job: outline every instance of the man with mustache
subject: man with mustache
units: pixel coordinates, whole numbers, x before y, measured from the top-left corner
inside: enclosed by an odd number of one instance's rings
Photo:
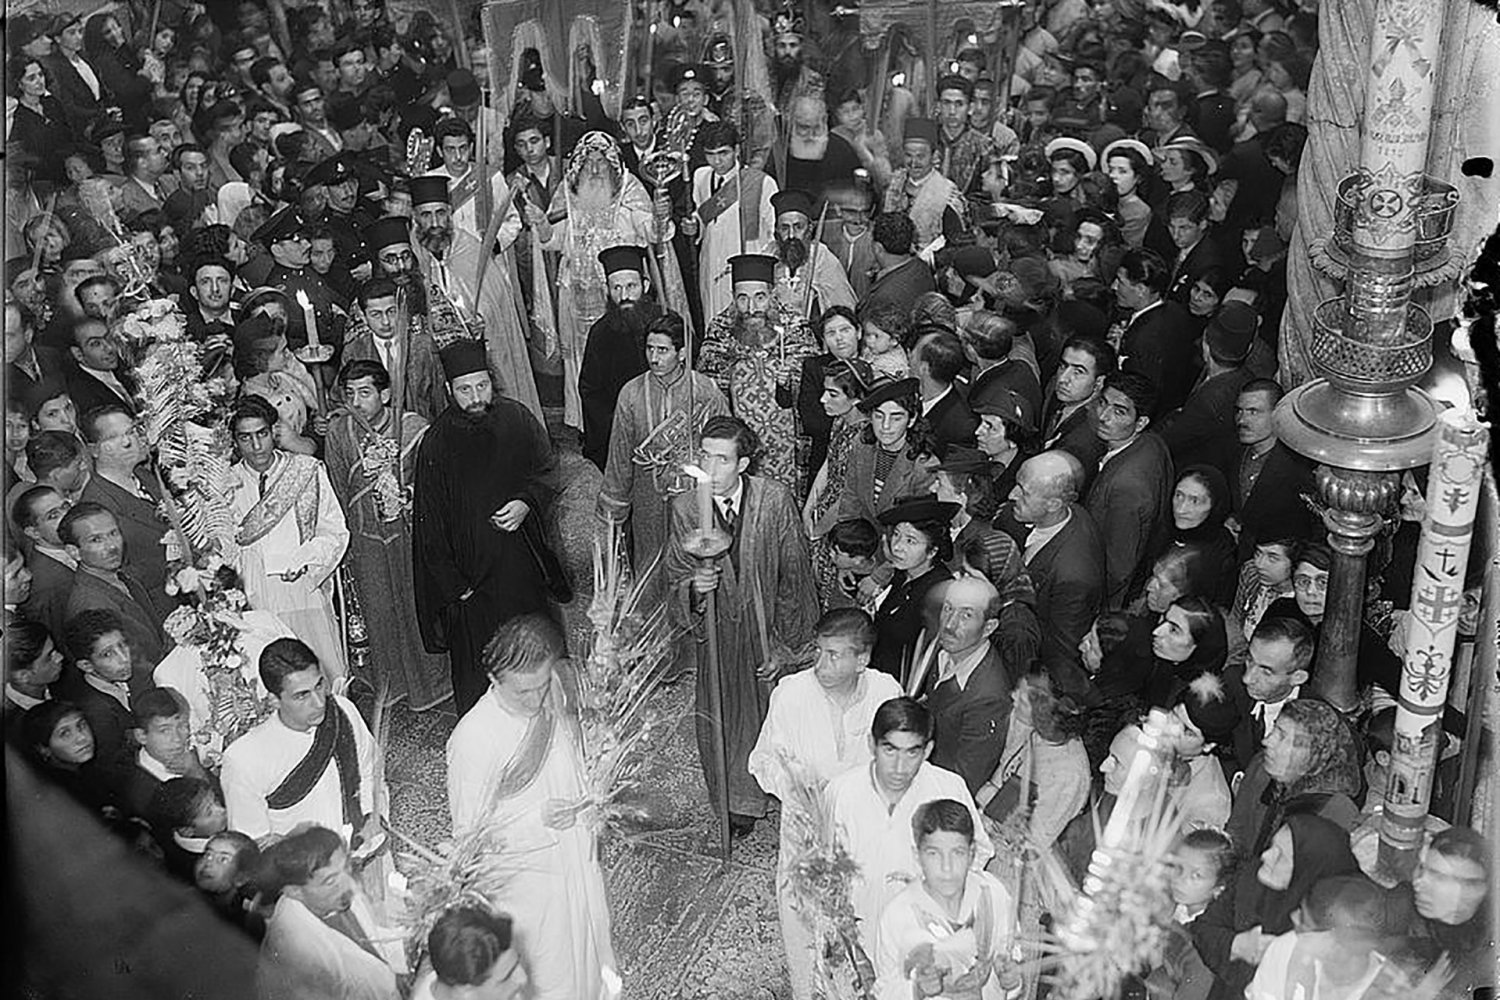
[[[614,412],[621,388],[631,379],[645,371],[645,328],[661,311],[650,296],[653,292],[647,272],[644,248],[636,246],[614,246],[600,252],[598,258],[604,270],[608,297],[604,315],[594,322],[588,333],[580,369],[579,384],[584,426],[583,454],[602,469],[607,455]]]
[[[734,301],[710,322],[696,368],[716,381],[736,413],[753,429],[761,441],[759,475],[780,481],[799,497],[806,495],[797,458],[798,429],[795,402],[803,359],[817,353],[809,326],[796,307],[777,297],[774,284],[777,258],[762,254],[743,254],[729,258]]]
[[[447,174],[430,174],[411,178],[412,214],[412,248],[417,269],[427,277],[429,330],[436,341],[477,335],[480,324],[491,370],[496,373],[498,392],[525,405],[539,422],[543,418],[525,339],[519,300],[503,261],[486,267],[482,285],[475,285],[482,251],[479,239],[454,226]]]
[[[553,451],[545,429],[526,406],[497,392],[483,344],[466,338],[447,345],[440,355],[452,403],[430,426],[418,450],[413,503],[413,542],[416,609],[424,645],[428,652],[449,654],[456,711],[462,716],[484,695],[489,683],[483,660],[484,649],[500,623],[527,613],[551,614],[537,555],[545,545],[543,526],[557,487]]]
[[[816,316],[834,306],[855,307],[856,300],[847,276],[837,258],[813,231],[813,198],[807,191],[785,189],[770,198],[776,214],[776,296],[803,315]]]

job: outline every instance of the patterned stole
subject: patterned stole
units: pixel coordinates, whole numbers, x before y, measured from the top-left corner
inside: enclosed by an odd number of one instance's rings
[[[492,778],[486,800],[485,812],[489,812],[500,802],[520,794],[535,782],[550,752],[556,728],[556,716],[550,703],[533,716],[516,752]],[[554,693],[549,693],[549,703]]]
[[[467,204],[477,197],[478,189],[478,176],[480,171],[472,164],[469,170],[459,179],[450,179],[449,191],[450,195],[450,203],[455,211]]]
[[[739,207],[741,230],[747,243],[759,240],[760,213],[759,209],[761,192],[767,175],[753,167],[740,166],[741,179],[737,182],[732,180],[724,182],[699,209],[700,220],[706,226],[738,202],[741,187],[745,197]]]
[[[252,544],[269,534],[288,512],[294,509],[300,539],[303,543],[315,534],[319,501],[319,485],[317,479],[318,461],[307,456],[289,454],[279,465],[279,470],[268,482],[264,494],[245,515],[236,534],[236,542],[242,546]]]
[[[312,746],[302,760],[295,765],[279,786],[265,797],[269,809],[284,810],[302,801],[320,781],[332,759],[337,768],[340,786],[343,821],[357,828],[363,820],[358,803],[360,780],[355,743],[351,726],[337,702],[330,699],[322,721],[315,731]]]

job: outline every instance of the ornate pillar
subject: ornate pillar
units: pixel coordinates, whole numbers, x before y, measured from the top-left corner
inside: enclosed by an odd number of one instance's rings
[[[1324,697],[1344,711],[1357,708],[1355,660],[1365,588],[1365,559],[1398,491],[1399,472],[1430,460],[1436,426],[1433,402],[1415,384],[1431,366],[1432,321],[1424,309],[1411,303],[1412,288],[1446,261],[1446,238],[1457,196],[1453,188],[1425,175],[1445,4],[1425,0],[1379,0],[1370,40],[1358,171],[1338,184],[1334,234],[1313,256],[1317,267],[1345,284],[1343,295],[1320,302],[1314,311],[1311,357],[1320,377],[1287,393],[1276,413],[1277,434],[1289,447],[1321,463],[1316,474],[1334,559],[1314,679]]]

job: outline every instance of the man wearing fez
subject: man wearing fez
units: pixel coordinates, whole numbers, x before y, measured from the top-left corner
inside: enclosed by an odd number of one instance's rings
[[[904,213],[910,217],[916,230],[916,247],[919,255],[927,259],[942,245],[934,246],[947,229],[962,228],[966,210],[960,188],[936,168],[940,147],[937,123],[928,119],[909,119],[905,125],[904,148],[907,166],[895,171],[884,196],[883,211]]]
[[[428,304],[429,329],[440,346],[450,339],[482,336],[488,359],[500,393],[525,405],[539,423],[543,418],[523,332],[525,328],[508,268],[496,262],[486,268],[482,286],[476,286],[481,249],[479,239],[454,226],[447,175],[433,174],[411,178],[413,248],[418,268],[428,277],[432,294]],[[475,327],[482,323],[482,334]]]
[[[350,528],[350,568],[369,634],[370,659],[378,681],[388,684],[390,701],[405,699],[410,710],[423,711],[445,700],[451,693],[448,668],[441,657],[424,651],[410,584],[412,579],[411,494],[418,448],[429,422],[417,413],[395,408],[390,371],[379,359],[361,358],[345,362],[338,379],[345,406],[330,423],[325,443],[329,477],[344,508]],[[367,315],[394,313],[394,296],[380,293],[393,290],[387,279],[375,279],[365,285]]]
[[[812,231],[815,216],[812,196],[803,190],[784,190],[772,195],[771,202],[775,211],[776,297],[803,316],[817,316],[832,306],[840,305],[853,309],[857,303],[854,292],[839,261]]]
[[[597,254],[605,275],[607,296],[604,313],[589,329],[580,367],[579,386],[583,417],[583,455],[602,469],[608,448],[616,401],[623,386],[646,369],[645,329],[662,310],[651,296],[656,291],[650,285],[643,246],[612,246]]]
[[[456,711],[462,716],[483,694],[488,684],[482,659],[485,647],[500,623],[520,614],[548,612],[548,596],[536,554],[545,546],[544,523],[556,490],[554,453],[543,425],[524,404],[497,393],[483,346],[472,340],[457,340],[442,349],[441,358],[452,402],[427,431],[417,454],[413,520],[414,577],[417,613],[424,645],[431,652],[449,652]]]
[[[795,307],[779,300],[774,293],[776,257],[747,253],[730,258],[733,281],[733,302],[711,321],[696,367],[715,380],[730,401],[733,411],[753,429],[762,442],[759,473],[801,494],[797,449],[796,391],[803,359],[817,354],[808,324]]]

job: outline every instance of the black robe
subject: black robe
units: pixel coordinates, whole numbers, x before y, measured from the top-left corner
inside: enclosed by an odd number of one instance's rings
[[[592,325],[588,332],[580,368],[579,387],[584,420],[583,455],[602,470],[607,460],[614,413],[620,392],[627,382],[646,371],[644,332],[646,323],[662,311],[655,303],[645,299],[637,306],[642,323],[638,332],[627,327],[621,314],[610,309]]]
[[[545,521],[556,492],[555,459],[545,429],[520,402],[496,395],[491,412],[476,421],[451,404],[430,427],[418,451],[415,483],[413,536],[416,609],[425,649],[433,653],[449,652],[456,708],[460,716],[481,697],[488,684],[482,662],[483,649],[502,621],[531,612],[549,613],[547,590],[526,536],[535,544],[545,545]],[[491,516],[513,499],[522,499],[532,508],[519,531],[503,533],[490,523]],[[471,588],[474,593],[465,601],[460,597]]]

